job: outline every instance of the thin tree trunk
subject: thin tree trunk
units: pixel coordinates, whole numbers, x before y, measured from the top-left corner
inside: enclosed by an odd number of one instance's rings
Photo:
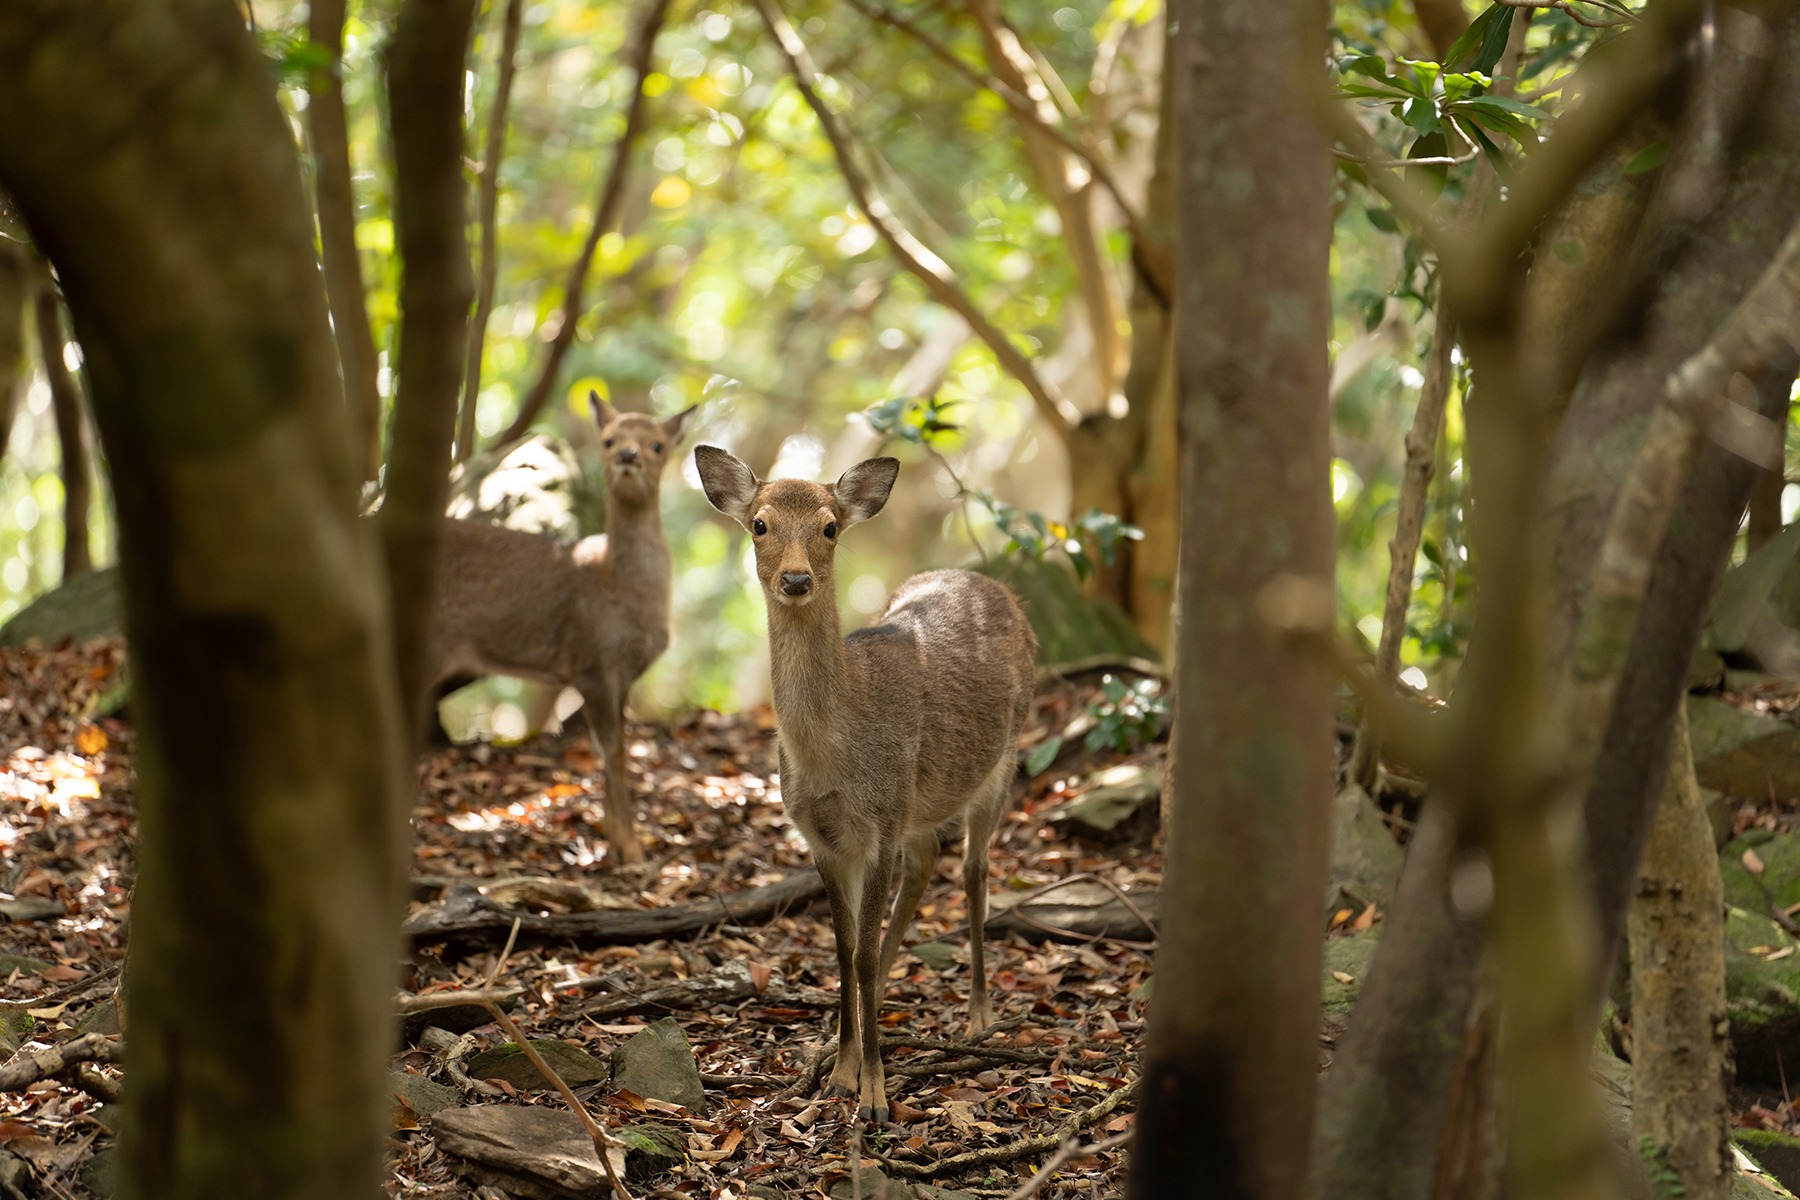
[[[476,410],[481,377],[485,332],[492,307],[497,274],[497,206],[500,163],[503,157],[509,99],[515,73],[515,56],[521,28],[523,0],[507,0],[496,92],[490,117],[480,185],[479,218],[481,233],[481,254],[475,313],[469,329],[461,415],[457,432],[455,460],[465,463],[473,452],[476,433]]]
[[[63,582],[91,570],[88,523],[91,490],[83,404],[80,386],[65,362],[65,339],[62,326],[59,295],[46,279],[37,292],[35,310],[43,365],[50,392],[59,442],[61,479],[64,493],[64,529]]]
[[[1330,606],[1334,524],[1328,491],[1329,148],[1300,80],[1324,53],[1325,11],[1310,3],[1183,2],[1171,6],[1177,115],[1177,355],[1183,500],[1178,673],[1180,738],[1168,856],[1164,927],[1129,1193],[1135,1197],[1294,1197],[1306,1180],[1316,1075],[1320,960],[1318,901],[1325,880],[1331,783],[1331,689],[1319,666],[1295,647],[1260,634],[1259,615],[1270,605]]]
[[[410,772],[404,758],[377,552],[354,512],[356,477],[299,160],[263,58],[236,9],[204,0],[21,0],[0,10],[0,179],[55,267],[74,320],[115,493],[138,744],[138,879],[132,914],[128,1112],[119,1177],[124,1200],[209,1196],[323,1199],[377,1194],[384,1159],[396,925],[401,914]]]
[[[341,76],[346,0],[312,0],[308,17],[309,40],[331,52],[329,65],[314,72],[309,81],[308,130],[314,162],[321,257],[356,454],[362,480],[376,480],[381,462],[381,398],[378,385],[378,363],[367,312],[359,255],[355,243],[355,214],[348,130]]]
[[[1471,22],[1460,0],[1414,0],[1413,8],[1437,58],[1440,62]]]
[[[0,459],[5,455],[15,419],[21,369],[24,358],[24,314],[33,286],[29,254],[22,245],[0,235]]]
[[[384,502],[380,514],[393,614],[397,672],[410,735],[422,737],[428,672],[460,378],[473,287],[465,239],[462,117],[465,64],[476,0],[404,0],[387,53],[389,95],[395,163],[395,225],[401,264],[399,373]]]
[[[1782,530],[1782,497],[1786,483],[1783,470],[1769,469],[1760,473],[1753,488],[1749,503],[1746,542],[1748,552],[1753,553]]]
[[[666,18],[670,0],[645,0],[628,50],[635,81],[625,127],[614,147],[613,159],[604,177],[589,232],[565,284],[560,324],[538,378],[521,403],[517,416],[493,443],[493,448],[502,448],[522,438],[540,414],[554,388],[563,359],[574,339],[582,313],[583,293],[591,263],[602,236],[617,222],[632,153],[648,122],[645,81],[650,73],[655,40]]]
[[[1676,1174],[1689,1200],[1725,1200],[1732,1188],[1728,1090],[1732,1073],[1725,990],[1723,889],[1710,826],[1695,775],[1684,707],[1678,707],[1667,780],[1647,845],[1629,918],[1633,1031],[1632,1132],[1644,1150]]]

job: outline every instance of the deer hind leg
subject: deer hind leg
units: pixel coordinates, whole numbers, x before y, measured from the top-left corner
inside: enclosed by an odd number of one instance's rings
[[[624,742],[623,695],[615,696],[603,688],[584,685],[581,689],[593,742],[602,761],[605,784],[603,800],[603,832],[619,861],[628,865],[645,861],[645,852],[634,828],[632,800],[625,763]]]
[[[1015,765],[1010,747],[972,800],[968,810],[963,875],[970,926],[970,952],[972,976],[969,1001],[970,1035],[974,1036],[993,1024],[994,1018],[987,992],[985,973],[985,923],[987,914],[989,847],[1009,793]]]
[[[901,942],[917,910],[941,851],[941,844],[936,831],[932,830],[910,837],[904,845],[901,884],[881,947],[881,954],[877,978],[883,986],[900,950]]]
[[[861,902],[861,872],[859,868],[832,862],[815,851],[830,910],[840,974],[840,1008],[836,1065],[822,1093],[828,1097],[858,1097],[861,1083],[861,1044],[858,1031],[860,996],[855,968],[858,923],[857,916]]]

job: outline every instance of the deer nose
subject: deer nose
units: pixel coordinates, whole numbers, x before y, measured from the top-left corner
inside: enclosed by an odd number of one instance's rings
[[[620,449],[618,453],[619,462],[627,464],[635,462],[639,458],[639,453],[636,447],[628,445]]]
[[[808,572],[781,572],[781,585],[783,592],[791,596],[800,596],[805,595],[811,590],[812,582],[812,575]]]

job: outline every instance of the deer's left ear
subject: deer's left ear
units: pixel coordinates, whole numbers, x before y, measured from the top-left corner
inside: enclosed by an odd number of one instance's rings
[[[685,424],[696,411],[699,405],[695,405],[661,422],[661,427],[667,440],[671,443],[678,442]]]

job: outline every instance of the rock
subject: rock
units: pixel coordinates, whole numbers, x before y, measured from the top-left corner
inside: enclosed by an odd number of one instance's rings
[[[388,1092],[416,1113],[423,1116],[431,1116],[458,1105],[461,1097],[456,1090],[437,1083],[421,1075],[397,1071],[389,1074]]]
[[[0,976],[9,976],[16,970],[22,975],[39,975],[55,966],[51,962],[27,956],[8,954],[2,954],[0,958]]]
[[[484,1006],[470,1004],[431,1009],[404,1015],[401,1019],[401,1037],[403,1045],[417,1045],[427,1027],[433,1027],[455,1034],[461,1034],[489,1023],[494,1019]],[[514,995],[500,999],[500,1008],[510,1013],[517,1007],[518,999]]]
[[[430,1132],[439,1149],[466,1161],[474,1169],[464,1172],[511,1194],[538,1200],[600,1200],[612,1192],[588,1132],[577,1117],[566,1110],[532,1106],[492,1105],[446,1109],[431,1119]]]
[[[0,1013],[0,1046],[9,1055],[17,1052],[23,1042],[31,1036],[35,1029],[35,1019],[24,1009],[2,1009]]]
[[[465,1069],[472,1079],[498,1079],[520,1089],[548,1090],[554,1088],[516,1043],[508,1042],[472,1056]],[[570,1088],[605,1082],[611,1075],[607,1064],[577,1047],[561,1041],[531,1039],[531,1045]]]
[[[1324,946],[1323,985],[1323,1017],[1328,1027],[1335,1025],[1339,1030],[1345,1024],[1372,963],[1380,934],[1380,926],[1352,934],[1326,939]],[[1350,977],[1348,982],[1338,978],[1340,974]]]
[[[1072,573],[1055,563],[1019,555],[993,561],[989,567],[976,567],[1009,585],[1024,603],[1025,611],[1038,639],[1037,661],[1041,664],[1066,663],[1101,655],[1115,655],[1160,660],[1160,654],[1140,636],[1126,613],[1112,602],[1083,596]]]
[[[97,1151],[81,1167],[79,1175],[82,1184],[88,1191],[104,1200],[111,1197],[116,1189],[116,1148],[110,1146]]]
[[[108,1035],[118,1035],[124,1032],[119,1021],[116,1000],[109,997],[94,1007],[77,1022],[75,1029],[77,1035],[96,1033]]]
[[[1043,814],[1044,821],[1062,832],[1098,836],[1125,833],[1124,825],[1148,808],[1149,825],[1153,828],[1159,816],[1159,802],[1164,772],[1158,767],[1127,763],[1101,770],[1090,780],[1094,786],[1075,798],[1052,807]]]
[[[1767,916],[1772,903],[1786,908],[1800,900],[1800,833],[1777,834],[1761,829],[1752,829],[1726,844],[1719,854],[1726,903]],[[1744,862],[1745,852],[1753,852],[1762,867],[1760,876],[1752,873]]]
[[[58,918],[68,915],[68,910],[64,902],[46,897],[28,896],[13,900],[0,901],[0,916],[10,921],[21,922]]]
[[[1394,893],[1405,858],[1404,850],[1396,843],[1373,799],[1359,786],[1352,784],[1335,797],[1332,804],[1332,864],[1324,902],[1327,914],[1347,905],[1360,910],[1371,903],[1384,904]]]
[[[119,571],[113,567],[80,574],[59,587],[39,597],[0,627],[0,646],[21,646],[27,639],[35,638],[47,645],[54,645],[66,637],[79,641],[119,635],[124,632]]]
[[[1800,946],[1770,918],[1732,904],[1726,912],[1726,976],[1727,1006],[1739,1083],[1779,1087],[1784,1068],[1779,1056],[1781,1049],[1791,1048],[1800,1028]]]
[[[1772,1131],[1739,1129],[1733,1132],[1733,1142],[1751,1157],[1761,1169],[1791,1191],[1800,1186],[1800,1139]]]
[[[1081,881],[1021,902],[1018,893],[1000,892],[989,894],[990,915],[985,926],[988,939],[1001,939],[1014,932],[1036,944],[1049,938],[1072,942],[1104,937],[1141,941],[1153,939],[1154,933],[1108,888],[1097,882]],[[1131,890],[1131,902],[1154,923],[1160,917],[1160,893],[1153,889]]]
[[[683,1129],[662,1123],[646,1122],[613,1130],[614,1135],[627,1144],[627,1173],[632,1179],[641,1181],[650,1176],[680,1167],[686,1160],[686,1135]]]
[[[1708,697],[1691,696],[1687,701],[1696,773],[1701,784],[1732,796],[1766,800],[1772,785],[1778,797],[1800,796],[1800,728]]]
[[[639,1096],[681,1105],[692,1115],[703,1116],[710,1112],[691,1047],[674,1017],[664,1017],[636,1034],[614,1049],[612,1056],[612,1085],[614,1089],[631,1091]]]

